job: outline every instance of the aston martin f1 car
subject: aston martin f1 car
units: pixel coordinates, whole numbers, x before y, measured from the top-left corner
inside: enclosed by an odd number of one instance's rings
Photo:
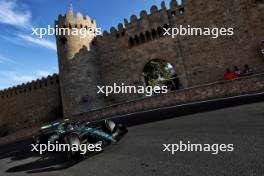
[[[35,144],[67,144],[72,147],[73,145],[78,146],[84,145],[95,144],[93,145],[99,144],[103,147],[108,144],[115,143],[121,139],[128,131],[126,127],[121,124],[117,124],[111,120],[107,120],[96,122],[72,122],[67,119],[63,121],[58,121],[45,125],[41,127],[40,132],[38,136],[33,136],[33,140]],[[69,159],[81,155],[79,151],[74,151],[70,150],[68,151],[63,151],[68,160]],[[82,153],[83,156],[89,152],[85,153]]]

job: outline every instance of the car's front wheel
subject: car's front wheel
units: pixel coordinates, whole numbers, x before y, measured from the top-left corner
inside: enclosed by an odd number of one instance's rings
[[[80,139],[78,135],[74,133],[73,133],[66,135],[64,138],[64,142],[67,146],[67,150],[65,151],[66,157],[67,159],[71,159],[75,157],[79,156],[79,149],[81,144]]]

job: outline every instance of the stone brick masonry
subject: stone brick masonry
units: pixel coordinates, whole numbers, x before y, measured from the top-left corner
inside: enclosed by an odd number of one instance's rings
[[[172,64],[176,72],[180,79],[181,84],[186,88],[201,84],[213,82],[221,79],[226,68],[231,68],[235,65],[243,69],[244,64],[248,64],[258,73],[264,72],[264,62],[260,55],[259,45],[264,37],[264,5],[263,1],[250,0],[226,0],[222,1],[214,0],[207,1],[201,0],[185,0],[182,6],[177,5],[176,0],[171,0],[168,9],[163,1],[160,8],[152,6],[149,14],[146,10],[141,11],[140,16],[135,15],[131,15],[130,21],[126,19],[116,27],[112,27],[109,32],[105,31],[102,36],[81,38],[77,36],[57,36],[58,57],[60,65],[60,82],[64,116],[68,117],[89,111],[95,108],[107,106],[117,103],[124,99],[130,99],[129,95],[115,94],[106,98],[96,94],[97,90],[96,85],[113,85],[113,83],[129,85],[134,85],[142,82],[142,74],[144,66],[151,60],[156,59],[162,59]],[[234,28],[234,36],[223,36],[213,40],[211,36],[178,36],[173,39],[169,36],[163,36],[163,27],[179,27],[179,25],[196,27],[221,28]],[[60,27],[72,28],[74,26],[80,29],[96,28],[96,21],[77,13],[76,18],[70,9],[65,16],[60,15],[55,23]],[[90,101],[82,101],[84,97]]]
[[[109,106],[108,107],[92,111],[74,116],[74,119],[80,119],[95,120],[102,119],[113,116],[122,115],[130,113],[149,110],[162,107],[166,107],[191,102],[227,97],[241,95],[251,93],[258,93],[264,91],[264,74],[258,74],[252,76],[244,77],[230,81],[220,81],[212,83],[195,86],[178,91],[168,93],[168,94],[159,95],[148,98],[144,98],[131,101],[124,102]]]
[[[183,5],[178,5],[175,0],[171,0],[168,8],[163,1],[160,7],[152,6],[149,13],[143,9],[139,16],[131,15],[130,21],[126,19],[116,27],[112,27],[109,32],[105,31],[102,36],[80,38],[80,36],[56,36],[59,65],[59,75],[55,75],[15,87],[0,91],[0,136],[4,136],[17,131],[38,126],[42,123],[65,117],[83,118],[93,120],[123,114],[183,103],[241,94],[251,92],[259,92],[264,90],[264,62],[259,50],[259,44],[264,38],[264,0],[212,0],[208,1],[200,0],[185,0]],[[125,85],[136,85],[141,82],[143,69],[146,63],[154,59],[163,59],[173,65],[184,89],[179,91],[148,98],[134,97],[127,95],[114,95],[107,97],[97,94],[97,86],[118,84],[125,83]],[[219,27],[234,28],[234,36],[223,36],[216,39],[204,36],[179,36],[173,39],[169,36],[163,36],[162,31],[163,27],[177,27],[180,25],[198,27]],[[96,21],[84,16],[80,13],[75,16],[71,8],[65,15],[60,15],[54,23],[60,27],[95,30],[96,26]],[[225,70],[236,65],[242,68],[244,64],[249,64],[258,75],[242,78],[232,81],[221,81]]]

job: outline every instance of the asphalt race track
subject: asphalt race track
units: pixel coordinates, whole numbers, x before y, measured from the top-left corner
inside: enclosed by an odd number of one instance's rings
[[[29,175],[50,176],[153,176],[161,176],[264,176],[264,103],[256,103],[254,104],[245,105],[189,115],[130,127],[127,135],[117,144],[106,147],[102,153],[91,156],[85,160],[73,161],[66,162],[60,155],[46,155],[42,160],[37,153],[29,152],[30,141],[24,141],[14,144],[0,147],[0,176],[12,175],[17,176]],[[195,143],[204,143],[215,144],[230,143],[234,144],[235,152],[222,152],[217,155],[213,155],[207,152],[176,152],[175,156],[167,152],[163,152],[163,143],[179,143],[180,140]]]

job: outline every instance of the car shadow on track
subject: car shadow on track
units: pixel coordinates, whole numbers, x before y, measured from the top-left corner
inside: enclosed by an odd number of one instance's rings
[[[23,172],[32,173],[36,173],[53,171],[66,169],[71,167],[85,160],[90,158],[99,153],[92,153],[85,157],[79,157],[71,160],[67,160],[63,155],[62,153],[46,153],[40,156],[41,155],[37,152],[31,152],[31,140],[25,140],[14,143],[0,146],[0,162],[5,159],[9,159],[11,161],[9,161],[4,165],[8,166],[8,164],[16,165],[6,170],[7,173]],[[25,160],[30,161],[26,163],[25,164]]]
[[[9,173],[20,172],[34,173],[47,172],[61,170],[63,170],[71,167],[85,160],[82,158],[75,159],[73,160],[69,160],[67,161],[63,156],[55,155],[51,155],[46,158],[43,159],[41,158],[38,159],[28,163],[15,166],[5,171]]]

